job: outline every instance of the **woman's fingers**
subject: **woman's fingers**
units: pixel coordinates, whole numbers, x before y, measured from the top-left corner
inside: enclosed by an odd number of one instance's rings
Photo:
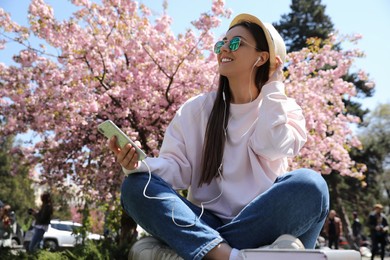
[[[280,57],[278,55],[276,58],[275,69],[271,76],[270,77],[268,81],[268,82],[277,81],[283,81],[283,63]]]
[[[130,144],[126,144],[117,155],[117,160],[120,165],[126,169],[131,170],[135,169],[138,165],[138,155],[135,148]]]
[[[283,63],[280,57],[281,56],[276,56],[276,68],[279,68],[277,69],[282,68]]]
[[[135,148],[130,144],[125,145],[122,149],[118,146],[116,136],[113,136],[113,137],[109,139],[108,144],[109,149],[114,153],[116,157],[116,161],[124,168],[128,170],[132,170],[138,167],[138,155]],[[136,142],[138,146],[140,142]]]

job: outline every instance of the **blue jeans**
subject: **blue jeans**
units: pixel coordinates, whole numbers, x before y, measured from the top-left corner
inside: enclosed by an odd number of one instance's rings
[[[28,251],[30,252],[34,252],[38,247],[43,238],[45,231],[45,230],[40,228],[36,228],[34,227],[33,235],[31,241],[30,240]]]
[[[301,169],[278,177],[272,187],[257,197],[250,203],[230,222],[225,224],[217,217],[207,210],[203,214],[200,221],[195,221],[201,212],[201,208],[193,204],[181,196],[168,184],[161,178],[152,174],[151,181],[147,188],[146,195],[156,197],[176,197],[176,199],[166,199],[160,200],[147,198],[142,194],[149,177],[149,173],[134,173],[125,178],[121,190],[121,202],[124,209],[136,222],[150,234],[164,242],[185,259],[201,259],[212,249],[221,242],[227,243],[232,247],[238,249],[256,248],[262,246],[271,244],[280,234],[291,234],[299,238],[307,248],[314,248],[316,240],[322,228],[329,210],[329,196],[327,184],[321,175],[309,169]],[[174,221],[181,225],[188,225],[195,224],[190,227],[180,227],[172,221],[172,209],[174,209]]]

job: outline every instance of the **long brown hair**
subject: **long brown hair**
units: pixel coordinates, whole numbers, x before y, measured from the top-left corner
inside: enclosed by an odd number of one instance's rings
[[[214,177],[219,177],[219,168],[222,163],[225,143],[226,139],[225,134],[225,130],[227,126],[230,109],[231,96],[232,98],[228,78],[220,74],[219,84],[215,101],[208,121],[204,139],[201,173],[201,177],[198,184],[199,187],[205,183],[210,184]],[[242,22],[228,29],[238,26],[243,26],[254,36],[256,43],[256,49],[264,51],[270,51],[263,31],[260,26],[254,23],[246,22]],[[263,85],[267,82],[270,64],[269,60],[262,66],[261,66],[256,70],[255,81],[256,86],[260,92]]]

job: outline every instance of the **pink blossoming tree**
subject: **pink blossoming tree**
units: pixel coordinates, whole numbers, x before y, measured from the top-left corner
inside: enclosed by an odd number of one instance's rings
[[[87,0],[71,0],[78,8],[69,19],[60,22],[56,20],[53,9],[42,0],[32,0],[29,9],[29,27],[23,27],[12,21],[9,15],[0,8],[0,48],[6,51],[8,41],[16,41],[24,48],[14,56],[15,65],[0,64],[0,76],[1,136],[16,135],[32,131],[39,141],[15,147],[12,152],[24,153],[24,160],[19,164],[28,164],[33,169],[39,167],[41,181],[67,192],[66,179],[79,187],[77,195],[89,201],[108,202],[117,198],[123,175],[113,156],[107,149],[106,140],[95,128],[102,120],[110,119],[141,142],[144,150],[151,156],[156,156],[163,139],[165,129],[181,104],[190,97],[202,92],[215,89],[217,74],[216,56],[211,52],[215,39],[211,30],[220,25],[220,18],[230,17],[230,11],[225,9],[224,0],[214,0],[209,11],[192,23],[194,27],[176,36],[170,29],[171,19],[166,13],[154,17],[148,8],[133,1],[103,0],[100,5]],[[296,99],[304,109],[310,138],[299,156],[291,161],[291,168],[308,167],[325,174],[336,171],[343,175],[361,177],[365,168],[352,161],[348,154],[349,148],[361,146],[350,127],[357,119],[348,115],[341,99],[355,96],[355,87],[342,78],[348,71],[356,58],[363,55],[357,50],[339,51],[331,49],[336,40],[333,36],[323,48],[319,48],[315,43],[309,48],[288,55],[286,78],[286,93]],[[28,40],[33,35],[43,40],[45,45],[31,46]],[[360,77],[366,77],[363,71]]]

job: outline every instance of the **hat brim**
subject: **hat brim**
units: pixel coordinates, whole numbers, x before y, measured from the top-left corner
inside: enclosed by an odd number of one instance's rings
[[[275,70],[276,66],[276,56],[280,57],[283,63],[285,62],[286,54],[286,49],[284,41],[280,35],[273,26],[273,25],[268,23],[264,23],[256,17],[252,15],[243,13],[236,16],[229,25],[229,29],[238,24],[245,22],[250,22],[256,24],[260,26],[264,32],[268,45],[269,49],[270,61],[270,74]]]

